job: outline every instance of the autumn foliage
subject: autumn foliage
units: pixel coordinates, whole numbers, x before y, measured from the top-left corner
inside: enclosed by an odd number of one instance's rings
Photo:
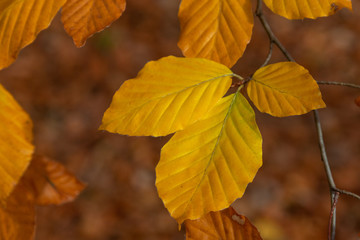
[[[285,117],[305,114],[311,111],[326,107],[317,83],[306,68],[293,61],[284,61],[271,64],[267,61],[250,76],[241,76],[230,69],[242,56],[252,36],[254,21],[252,0],[181,0],[178,16],[181,30],[178,45],[185,57],[168,56],[147,63],[136,77],[124,82],[114,96],[102,119],[100,130],[131,136],[163,136],[174,134],[161,150],[160,159],[156,167],[156,186],[159,196],[172,217],[185,226],[187,239],[261,239],[259,232],[246,217],[236,213],[230,205],[237,199],[241,198],[263,164],[262,157],[262,137],[256,121],[254,108],[275,117]],[[0,148],[0,239],[34,239],[35,205],[61,204],[73,200],[83,189],[85,185],[74,177],[64,166],[43,156],[34,155],[32,121],[7,90],[0,86],[0,137],[3,141]],[[77,47],[83,46],[89,37],[107,27],[124,13],[126,4],[125,0],[63,0],[59,1],[33,0],[5,1],[0,4],[0,69],[6,68],[15,61],[20,50],[35,40],[39,32],[47,28],[61,8],[61,20],[65,30],[72,38]],[[263,0],[272,12],[288,19],[318,18],[331,15],[343,8],[353,9],[350,0],[307,1],[285,0]],[[354,101],[359,105],[359,98]]]

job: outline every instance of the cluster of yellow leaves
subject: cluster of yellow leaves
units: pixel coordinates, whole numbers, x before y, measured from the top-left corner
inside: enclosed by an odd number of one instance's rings
[[[71,36],[78,47],[84,45],[86,39],[95,33],[102,30],[118,18],[119,18],[125,9],[126,0],[15,0],[2,0],[0,4],[0,70],[14,62],[20,50],[34,41],[39,32],[47,28],[61,7],[63,8],[61,17],[66,31]]]
[[[161,157],[156,169],[156,184],[159,195],[172,216],[180,223],[187,219],[197,219],[211,211],[218,211],[228,207],[233,201],[242,196],[248,184],[252,181],[262,164],[262,137],[256,124],[254,111],[244,96],[239,92],[223,97],[230,87],[232,77],[237,76],[224,65],[209,60],[197,58],[182,58],[170,56],[146,64],[136,78],[126,81],[115,94],[112,103],[105,113],[100,129],[123,134],[139,136],[147,135],[162,136],[176,132],[169,142],[162,148]],[[303,114],[315,109],[325,107],[318,86],[307,70],[295,63],[285,62],[266,66],[257,70],[247,85],[248,96],[260,110],[275,116],[289,116]]]
[[[162,136],[176,132],[167,144],[162,148],[160,160],[156,168],[156,184],[159,195],[172,216],[180,223],[186,220],[187,238],[192,239],[206,238],[210,239],[244,239],[241,237],[225,237],[220,233],[213,233],[217,228],[216,224],[206,228],[206,221],[230,217],[219,210],[229,207],[232,202],[243,195],[247,185],[252,181],[262,164],[262,137],[256,124],[254,111],[246,99],[240,92],[241,87],[233,94],[223,97],[229,89],[233,77],[240,77],[227,68],[233,66],[242,55],[251,38],[254,19],[250,0],[181,0],[179,12],[181,34],[178,44],[186,58],[167,57],[146,64],[136,78],[126,81],[114,95],[112,103],[105,113],[100,129],[121,134],[136,136]],[[293,62],[283,62],[265,66],[257,70],[248,82],[244,83],[248,96],[260,111],[279,117],[298,115],[306,113],[312,110],[325,107],[317,83],[305,68]],[[265,4],[275,13],[290,19],[316,18],[330,15],[343,7],[351,9],[351,0],[322,0],[306,1],[284,0],[264,0]],[[199,230],[194,230],[196,223],[190,220],[199,219]],[[243,238],[260,240],[259,236]],[[226,224],[225,229],[232,224]]]
[[[32,157],[34,149],[32,142],[32,122],[28,115],[22,109],[10,94],[0,84],[0,107],[1,111],[0,118],[0,137],[1,141],[0,150],[0,179],[0,239],[7,240],[14,240],[16,239],[29,240],[33,239],[35,224],[35,205],[59,204],[73,200],[85,186],[72,175],[60,164],[42,157]]]

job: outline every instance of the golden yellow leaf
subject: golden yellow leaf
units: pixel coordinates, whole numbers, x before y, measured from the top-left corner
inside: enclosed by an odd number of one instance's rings
[[[76,46],[80,47],[84,45],[87,39],[95,33],[100,31],[109,26],[113,22],[121,16],[125,9],[126,5],[126,0],[68,0],[62,9],[62,17],[61,17],[64,27],[66,31],[73,39]]]
[[[195,220],[185,220],[186,234],[186,240],[197,240],[201,239],[216,240],[222,239],[223,240],[262,240],[262,239],[257,229],[250,222],[245,216],[237,214],[233,208],[229,206],[229,208],[216,212],[211,212],[199,219]]]
[[[5,199],[9,196],[30,162],[34,148],[32,144],[32,123],[30,118],[26,112],[22,109],[11,95],[11,94],[4,89],[2,85],[0,85],[0,138],[1,142],[0,147],[0,204],[4,203]]]
[[[5,206],[0,206],[0,240],[31,240],[34,238],[35,228],[35,207],[33,201],[27,198],[27,187],[21,180],[7,200]]]
[[[67,0],[6,0],[0,2],[0,69],[7,67],[13,62],[14,62],[20,50],[26,46],[33,42],[39,32],[48,27],[58,11]]]
[[[255,121],[255,113],[245,98],[238,92],[220,100],[210,112],[201,120],[188,127],[184,130],[176,133],[162,149],[160,160],[156,168],[156,185],[160,196],[169,212],[180,224],[187,219],[197,219],[211,211],[218,211],[228,207],[235,200],[243,195],[246,187],[253,179],[257,171],[262,164],[262,138]]]
[[[76,196],[84,189],[85,185],[82,183],[74,176],[62,165],[54,161],[48,159],[44,157],[35,156],[31,162],[31,164],[28,169],[23,176],[22,181],[28,184],[27,189],[30,195],[29,199],[30,198],[34,199],[35,203],[39,205],[58,204],[67,203],[65,202],[73,201]]]
[[[251,38],[253,23],[253,17],[251,1],[247,0],[182,0],[179,12],[179,18],[181,26],[181,35],[178,44],[184,55],[188,57],[197,57],[210,59],[221,63],[231,68],[242,55]]]
[[[352,5],[351,0],[264,0],[265,4],[275,13],[286,18],[291,19],[301,19],[308,18],[315,19],[315,18],[328,16],[333,14],[337,11],[343,8],[347,8],[352,10]]]
[[[121,134],[132,135],[144,135],[161,136],[169,134],[182,129],[200,119],[226,92],[231,84],[231,76],[234,74],[228,68],[221,64],[206,59],[188,58],[180,58],[171,56],[147,63],[135,79],[127,80],[114,95],[111,105],[105,112],[100,129]]]
[[[259,110],[277,117],[281,117],[304,114],[312,110],[322,108],[326,106],[322,99],[320,90],[316,82],[305,68],[293,62],[283,62],[279,63],[268,65],[257,70],[248,84],[247,91],[250,98]]]

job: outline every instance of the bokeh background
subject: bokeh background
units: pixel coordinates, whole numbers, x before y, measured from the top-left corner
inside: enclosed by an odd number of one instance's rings
[[[155,187],[155,167],[158,161],[161,147],[170,137],[130,137],[107,133],[97,130],[104,112],[109,105],[113,94],[126,79],[133,78],[146,62],[170,55],[182,56],[176,44],[179,36],[179,24],[176,16],[180,0],[128,0],[127,8],[123,16],[104,31],[93,36],[83,48],[77,49],[63,29],[59,16],[56,17],[49,29],[41,32],[35,42],[23,50],[15,63],[0,72],[0,81],[15,97],[33,119],[36,151],[64,164],[83,181],[87,183],[87,187],[76,201],[61,206],[39,207],[38,211],[36,240],[184,239],[184,230],[178,231],[176,221],[171,218],[158,196]],[[264,164],[242,198],[233,205],[239,213],[244,214],[258,227],[264,239],[277,240],[326,239],[330,205],[328,186],[320,156],[312,113],[301,116],[284,118],[276,118],[257,112],[257,121],[263,136]],[[360,84],[360,1],[353,0],[354,11],[342,10],[333,16],[316,20],[290,21],[265,11],[267,17],[274,31],[296,60],[308,69],[316,80],[348,82]],[[320,86],[327,108],[320,111],[328,153],[337,187],[360,193],[360,108],[354,104],[354,99],[360,95],[359,90],[334,86]],[[340,196],[337,215],[337,239],[360,240],[360,202],[347,196]],[[253,38],[243,57],[232,70],[245,77],[253,73],[265,60],[269,46],[267,36],[256,18]],[[286,60],[276,50],[272,62]]]

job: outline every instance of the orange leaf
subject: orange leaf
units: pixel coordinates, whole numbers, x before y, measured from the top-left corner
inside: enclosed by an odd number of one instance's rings
[[[60,204],[71,201],[83,190],[84,184],[78,180],[61,164],[43,157],[36,156],[32,161],[27,172],[24,174],[23,181],[28,184],[28,188],[32,197],[37,204],[41,205],[56,204]]]
[[[0,5],[0,69],[7,67],[15,60],[20,50],[34,41],[37,35],[41,30],[46,29],[66,0],[1,0]]]
[[[193,240],[203,239],[216,240],[220,239],[233,240],[260,240],[262,239],[258,231],[250,222],[246,217],[238,214],[235,211],[232,207],[216,212],[211,212],[199,219],[195,220],[185,220],[186,234],[186,239],[188,240],[195,239]]]
[[[66,170],[64,166],[60,164],[42,157],[34,157],[29,167],[10,196],[8,197],[4,207],[0,207],[0,240],[30,240],[34,238],[35,222],[35,205],[58,204],[64,203],[74,199],[85,186]]]
[[[7,200],[5,207],[0,207],[0,240],[30,240],[34,238],[35,226],[35,210],[34,203],[26,197],[27,188],[21,180]]]
[[[64,25],[66,31],[73,39],[76,46],[80,47],[84,45],[87,39],[95,33],[100,31],[107,27],[114,21],[120,17],[124,11],[126,6],[126,0],[68,0],[64,6],[62,10],[62,21]]]
[[[181,34],[178,45],[186,57],[192,57],[205,58],[216,61],[231,68],[242,55],[251,38],[253,23],[253,16],[252,12],[251,1],[247,0],[182,0],[179,12],[179,18],[181,26]]]

